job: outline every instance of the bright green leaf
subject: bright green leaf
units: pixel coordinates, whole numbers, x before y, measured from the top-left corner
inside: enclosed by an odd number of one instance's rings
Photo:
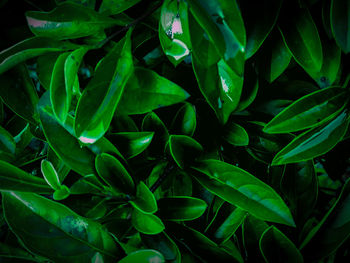
[[[119,263],[163,263],[165,262],[163,255],[159,252],[155,250],[149,249],[142,249],[144,250],[139,250],[131,253],[127,256],[118,262]]]
[[[141,181],[137,186],[136,189],[136,198],[130,201],[130,202],[136,209],[137,210],[141,211],[141,213],[146,214],[151,214],[157,211],[158,210],[157,203],[153,194],[146,185],[146,184]]]
[[[134,209],[131,217],[132,223],[135,228],[135,229],[144,234],[151,235],[153,235],[161,233],[165,228],[165,227],[161,220],[156,216],[152,214],[145,214],[140,211],[141,210],[135,209]]]

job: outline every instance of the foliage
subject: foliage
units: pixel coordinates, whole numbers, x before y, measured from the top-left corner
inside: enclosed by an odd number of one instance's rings
[[[163,0],[74,0],[2,1],[0,12],[2,31],[0,46],[0,196],[0,262],[228,262],[348,262],[350,253],[350,178],[349,50],[350,0]]]

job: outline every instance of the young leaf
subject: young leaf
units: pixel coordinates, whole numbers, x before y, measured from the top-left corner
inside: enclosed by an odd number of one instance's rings
[[[215,160],[206,160],[201,162],[196,166],[192,167],[193,171],[192,176],[200,183],[211,192],[217,195],[226,201],[238,207],[247,211],[253,215],[263,220],[279,223],[291,226],[295,226],[292,216],[288,208],[282,199],[271,187],[249,173],[237,167],[221,161]]]
[[[118,106],[117,112],[120,114],[143,114],[162,107],[171,105],[186,100],[190,95],[178,85],[150,70],[145,68],[136,67],[125,88],[124,93]]]
[[[187,55],[189,55],[191,48],[191,42],[189,32],[187,3],[182,0],[179,1],[175,0],[165,0],[161,8],[161,15],[159,21],[159,39],[163,50],[171,62],[175,67],[184,60]]]
[[[347,94],[346,96],[347,91],[341,88],[330,87],[330,88],[317,91],[302,97],[287,107],[276,116],[264,127],[263,131],[269,133],[285,133],[297,131],[312,127],[320,126],[336,116],[342,109],[345,105],[345,103],[348,99]]]
[[[137,186],[136,191],[136,198],[133,200],[129,201],[132,205],[137,210],[141,211],[144,214],[151,214],[157,211],[158,210],[157,203],[153,194],[146,185],[146,184],[141,181]]]
[[[223,137],[227,142],[235,146],[245,146],[249,144],[249,138],[248,134],[243,127],[233,122],[229,123],[228,122],[226,126],[225,127]]]
[[[36,36],[48,37],[61,40],[64,39],[73,39],[97,34],[104,29],[119,24],[118,21],[100,14],[89,8],[70,2],[64,2],[56,7],[55,9],[49,12],[33,11],[26,12],[26,17],[29,28]]]
[[[165,228],[165,227],[161,220],[156,216],[152,214],[146,214],[142,213],[139,209],[134,209],[132,213],[132,218],[131,216],[132,224],[135,228],[137,230],[141,233],[149,235],[153,235],[161,233]]]
[[[51,188],[55,190],[59,190],[61,187],[61,183],[57,173],[51,162],[50,162],[46,160],[42,160],[41,165],[41,171],[43,175],[45,180]]]
[[[350,5],[349,0],[331,0],[331,10],[330,14],[331,20],[331,27],[333,35],[338,45],[343,51],[345,54],[349,53],[350,49],[350,35],[349,31],[350,15]]]
[[[121,248],[117,246],[113,239],[101,224],[80,216],[65,206],[40,196],[32,193],[12,192],[2,192],[3,206],[5,213],[5,218],[11,229],[20,239],[25,245],[29,249],[37,254],[44,256],[55,262],[63,261],[67,262],[90,261],[96,252],[99,252],[106,261],[114,261],[124,256],[124,253]],[[43,242],[43,236],[51,241],[49,242]],[[25,227],[30,224],[30,227]]]
[[[317,28],[308,10],[306,9],[301,9],[297,11],[290,22],[290,18],[286,19],[285,23],[280,24],[280,29],[285,43],[291,53],[296,61],[306,70],[317,71],[321,70],[323,62],[322,44],[321,43]]]
[[[162,254],[159,252],[155,250],[149,249],[145,249],[141,250],[135,251],[129,254],[121,260],[117,262],[120,263],[136,263],[134,262],[143,263],[163,263],[166,261],[165,260]]]
[[[75,126],[75,133],[79,140],[85,143],[91,144],[103,137],[109,126],[124,89],[124,87],[132,72],[133,66],[131,51],[131,42],[130,38],[131,34],[131,30],[129,30],[125,37],[117,43],[113,49],[100,61],[97,67],[95,75],[84,90],[82,95],[79,100],[76,111]]]
[[[293,243],[293,242],[274,226],[271,226],[263,233],[260,239],[259,243],[261,252],[264,258],[267,263],[274,262],[279,262],[282,258],[284,262],[297,263],[303,263],[304,261],[302,255]]]
[[[57,201],[58,201],[62,200],[66,198],[70,195],[70,191],[68,187],[66,185],[62,185],[59,189],[56,189],[53,195],[53,199]]]
[[[350,121],[350,119],[346,111],[344,111],[335,118],[324,125],[307,131],[299,135],[286,146],[279,152],[275,156],[272,162],[272,165],[278,165],[292,163],[309,160],[324,154],[333,148],[342,138],[345,134],[348,128]]]
[[[0,160],[0,191],[14,191],[29,192],[47,194],[52,192],[52,190],[43,179],[32,175],[4,161]]]
[[[203,200],[196,198],[192,197],[180,196],[170,197],[163,198],[158,200],[158,206],[159,210],[157,214],[164,220],[177,221],[184,221],[193,220],[201,216],[205,212],[207,205]]]

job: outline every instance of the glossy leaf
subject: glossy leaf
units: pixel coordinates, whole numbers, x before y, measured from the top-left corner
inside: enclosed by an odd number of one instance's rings
[[[10,161],[8,162],[10,162],[14,160],[16,148],[16,143],[13,137],[7,130],[0,126],[0,160]]]
[[[53,195],[53,199],[58,201],[62,200],[66,198],[70,195],[70,191],[68,187],[66,185],[62,185],[59,189],[56,189]]]
[[[106,28],[119,24],[116,20],[102,15],[90,9],[71,2],[66,2],[57,6],[56,8],[49,12],[33,11],[26,12],[26,17],[29,28],[36,36],[48,37],[61,40],[64,39],[71,39],[94,35]]]
[[[186,91],[176,84],[152,71],[146,68],[136,67],[125,88],[125,90],[121,100],[118,106],[117,112],[124,114],[143,114],[162,107],[171,105],[183,101],[189,97],[189,95]],[[133,103],[137,100],[137,104]]]
[[[137,185],[136,190],[136,198],[130,202],[136,209],[137,210],[141,211],[141,213],[146,214],[151,214],[157,211],[158,210],[157,203],[153,194],[145,184],[142,181]]]
[[[135,194],[135,187],[134,182],[132,178],[124,167],[119,160],[111,155],[106,153],[101,153],[103,154],[97,156],[95,162],[96,169],[98,174],[103,181],[108,185],[114,189],[117,193],[121,192],[127,194]]]
[[[247,76],[244,81],[243,84],[242,90],[239,103],[236,109],[235,108],[235,112],[239,112],[244,110],[252,104],[256,98],[258,92],[259,86],[259,82],[257,74],[256,76],[256,71],[253,67],[252,65],[251,67],[247,66],[244,75]]]
[[[161,11],[161,15],[159,21],[159,39],[163,50],[173,65],[176,66],[184,60],[186,56],[190,54],[191,46],[191,42],[189,33],[188,16],[188,9],[187,4],[184,0],[179,1],[173,0],[167,0],[162,4]]]
[[[131,55],[131,41],[130,39],[131,31],[129,30],[125,37],[121,40],[115,46],[99,63],[94,76],[88,84],[79,100],[76,111],[75,127],[75,135],[84,143],[93,143],[102,137],[107,130],[109,126],[119,101],[124,89],[124,87],[132,72],[133,66]]]
[[[142,0],[103,0],[99,10],[100,13],[107,15],[113,15],[118,14],[130,8]]]
[[[4,161],[0,160],[0,191],[19,191],[24,192],[47,193],[51,193],[52,190],[43,179],[36,176],[30,174]]]
[[[307,131],[299,135],[286,146],[279,152],[277,153],[272,162],[272,165],[278,165],[303,161],[309,160],[324,154],[333,148],[342,138],[346,132],[349,125],[350,119],[346,111],[344,111],[335,118],[324,125]]]
[[[195,173],[191,174],[195,179],[211,192],[232,204],[242,209],[263,220],[284,224],[291,226],[295,226],[292,216],[288,208],[281,198],[271,187],[249,173],[237,167],[221,161],[215,160],[206,160],[201,162],[198,166],[192,167]]]
[[[227,124],[226,124],[224,132],[223,137],[227,142],[235,146],[245,146],[249,144],[249,136],[248,134],[243,127],[236,123],[232,122]]]
[[[163,263],[166,261],[165,260],[162,254],[156,250],[146,249],[142,250],[139,250],[131,253],[127,256],[118,262],[119,263],[132,263],[136,262],[141,263]]]
[[[158,214],[163,220],[178,221],[182,221],[193,220],[201,216],[205,212],[207,205],[203,200],[193,197],[177,196],[175,197],[169,197],[163,198],[158,200],[158,204],[159,210]]]
[[[311,16],[311,15],[307,9],[302,9],[297,12],[291,22],[289,19],[284,23],[280,25],[281,32],[285,43],[294,58],[305,70],[318,71],[321,69],[323,62],[322,44],[321,43],[317,28]]]
[[[347,99],[346,91],[340,88],[335,88],[331,87],[331,88],[320,90],[304,96],[287,107],[270,121],[264,128],[264,131],[270,133],[284,133],[297,131],[312,127],[317,127],[327,122],[339,113],[342,109]]]
[[[65,206],[35,194],[29,193],[10,192],[6,193],[2,193],[3,199],[3,205],[7,222],[11,228],[26,246],[31,250],[54,261],[76,262],[77,260],[82,261],[89,261],[98,251],[106,261],[112,261],[122,257],[125,253],[115,243],[113,239],[105,229],[98,223],[80,216]],[[49,242],[43,242],[43,235],[51,241]],[[30,229],[24,226],[30,224]]]
[[[154,132],[120,132],[118,133],[113,133],[108,136],[110,139],[117,147],[123,154],[126,158],[131,158],[136,156],[143,152],[151,143],[154,135]]]
[[[194,133],[196,128],[196,111],[194,106],[188,103],[185,103],[177,112],[172,122],[171,126],[171,130],[173,134],[180,134],[184,135],[193,136]]]
[[[349,31],[350,17],[349,13],[350,9],[350,4],[348,0],[343,1],[341,0],[332,0],[331,3],[331,10],[330,14],[331,22],[331,27],[333,34],[334,37],[338,45],[343,51],[343,52],[347,54],[350,50],[350,35]]]
[[[43,175],[45,180],[51,188],[55,190],[59,190],[61,187],[61,183],[57,173],[51,162],[50,162],[46,160],[42,160],[41,165],[41,171]]]
[[[149,235],[155,235],[161,233],[165,228],[165,227],[161,220],[156,216],[152,214],[145,214],[140,211],[141,210],[135,209],[134,208],[131,219],[132,220],[132,224],[135,228],[137,230],[141,233]]]
[[[196,158],[200,156],[203,151],[203,147],[195,140],[190,137],[182,135],[171,135],[169,139],[169,145],[170,153],[176,163],[179,167],[183,169],[188,166],[195,161]]]
[[[39,99],[32,81],[29,75],[27,68],[23,65],[18,65],[18,66],[0,76],[0,96],[5,104],[19,116],[31,123],[35,125],[38,121],[38,114],[36,110],[36,107]]]
[[[247,42],[245,52],[245,58],[247,59],[253,56],[260,47],[274,26],[277,20],[281,6],[283,1],[279,0],[269,1],[246,1],[242,2],[243,6],[241,8],[243,9],[242,13],[245,24],[247,35]]]
[[[52,53],[44,54],[42,55],[37,58],[37,73],[40,83],[45,90],[49,90],[52,76],[53,69],[59,56],[61,55],[61,52],[50,52]]]
[[[301,254],[292,241],[287,238],[284,234],[275,227],[271,226],[263,233],[259,241],[261,252],[264,258],[267,263],[274,262],[280,262],[281,258],[285,262],[301,263],[304,262],[303,258]]]
[[[71,50],[76,48],[79,46],[66,42],[62,42],[43,37],[34,37],[32,38],[26,39],[0,52],[0,74],[1,74],[10,69],[16,65],[30,59],[46,53],[63,51],[67,50]]]

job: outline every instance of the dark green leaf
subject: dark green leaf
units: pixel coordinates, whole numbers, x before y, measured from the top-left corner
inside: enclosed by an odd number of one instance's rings
[[[26,192],[47,193],[51,193],[52,190],[43,179],[32,175],[27,173],[20,169],[6,162],[0,160],[0,191],[17,191]]]
[[[53,38],[61,40],[64,39],[71,39],[94,35],[106,28],[120,24],[117,20],[101,15],[93,10],[71,2],[65,2],[49,12],[33,11],[26,12],[26,17],[29,28],[35,35]]]
[[[31,193],[9,192],[7,193],[2,193],[3,199],[3,204],[6,220],[10,226],[12,231],[18,236],[28,249],[57,262],[61,261],[70,262],[84,261],[88,263],[96,253],[100,253],[106,262],[114,262],[125,254],[115,243],[112,237],[104,230],[100,224],[88,219],[82,217],[63,205],[40,196]],[[50,242],[42,242],[44,237]],[[30,224],[30,228],[24,227]]]
[[[301,254],[292,241],[287,238],[284,234],[275,227],[271,226],[263,233],[259,241],[261,252],[264,258],[267,263],[280,262],[283,260],[283,262],[300,263],[304,262],[303,258]]]
[[[186,102],[177,112],[172,122],[171,126],[171,130],[173,134],[181,134],[191,136],[193,136],[194,133],[196,128],[196,111],[194,106],[189,103]]]
[[[305,70],[316,71],[322,70],[321,69],[323,62],[322,44],[321,43],[317,28],[308,10],[306,9],[300,9],[292,18],[292,20],[286,18],[286,22],[280,25],[281,32],[286,45],[290,51],[294,58]]]
[[[233,122],[231,122],[226,124],[224,132],[223,137],[227,142],[235,146],[245,146],[249,144],[249,138],[248,134],[243,127]]]
[[[44,89],[49,90],[52,76],[53,69],[57,60],[57,59],[61,53],[57,52],[52,52],[54,53],[50,53],[42,55],[37,58],[37,73],[40,83]]]
[[[136,230],[137,230],[141,233],[149,235],[153,235],[161,233],[165,228],[165,227],[161,220],[156,216],[152,214],[145,214],[140,211],[141,210],[135,209],[134,208],[132,215],[132,223]]]
[[[131,54],[131,42],[130,38],[131,34],[131,30],[129,30],[125,37],[115,45],[115,46],[98,64],[95,75],[88,84],[79,100],[76,111],[75,127],[75,135],[84,143],[92,143],[101,138],[106,133],[124,89],[124,87],[132,72],[133,64]]]
[[[309,160],[324,154],[333,148],[342,138],[346,132],[349,125],[350,119],[346,111],[344,111],[335,118],[324,125],[307,131],[303,133],[298,136],[279,152],[277,153],[272,162],[272,165],[278,165],[292,163]]]
[[[136,67],[134,73],[130,78],[125,88],[124,93],[118,106],[117,112],[120,114],[143,114],[162,107],[167,106],[183,101],[189,97],[188,93],[178,85],[150,70],[145,68]]]
[[[331,22],[331,28],[335,39],[338,45],[343,51],[346,55],[350,50],[350,35],[349,31],[350,17],[350,4],[349,0],[331,0],[331,10],[330,14]]]
[[[176,66],[183,61],[186,56],[189,55],[191,48],[191,42],[189,33],[188,16],[188,10],[187,3],[182,0],[179,1],[175,0],[165,0],[161,8],[161,15],[159,21],[159,38],[162,48],[164,52],[167,56],[174,66]]]
[[[101,153],[103,154],[97,156],[95,162],[96,170],[98,174],[106,184],[113,188],[117,193],[121,192],[127,194],[135,194],[135,186],[132,178],[124,167],[119,160],[111,155],[106,153]]]
[[[157,211],[158,210],[157,203],[153,194],[145,184],[141,181],[137,186],[136,191],[136,198],[130,202],[136,209],[140,211],[144,214],[151,214]]]
[[[184,221],[193,220],[201,216],[205,212],[207,205],[203,200],[196,198],[192,197],[180,196],[170,197],[159,199],[158,202],[159,211],[158,214],[161,218],[165,220],[176,221]]]
[[[118,14],[130,8],[142,0],[103,0],[99,10],[99,12],[105,15],[113,15]]]
[[[291,226],[295,226],[292,216],[288,208],[281,198],[271,187],[249,173],[237,167],[221,161],[215,160],[205,160],[193,168],[193,177],[211,192],[217,195],[230,203],[247,211],[253,215],[263,220],[284,224]]]
[[[5,129],[1,126],[0,127],[0,160],[8,161],[10,162],[14,160],[16,148],[16,144],[15,140],[11,134]]]
[[[145,249],[143,250],[139,250],[131,253],[127,256],[118,262],[119,263],[163,263],[165,262],[163,255],[159,252],[155,250],[149,249]]]

